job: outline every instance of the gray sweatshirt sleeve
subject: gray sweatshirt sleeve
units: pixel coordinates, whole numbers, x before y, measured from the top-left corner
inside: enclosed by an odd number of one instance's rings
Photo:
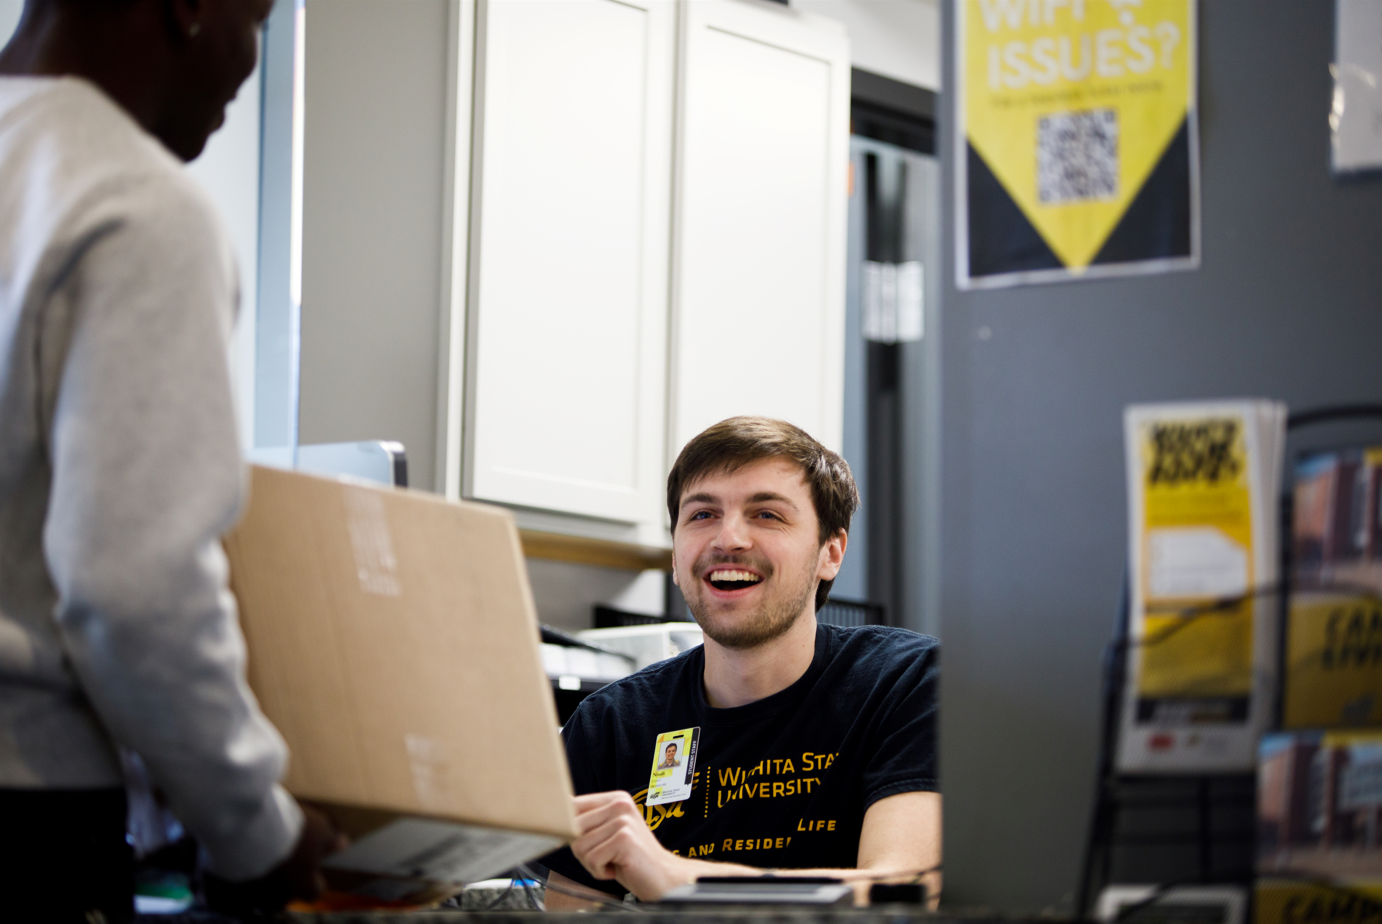
[[[190,188],[159,181],[131,194],[105,218],[93,216],[91,230],[48,298],[52,325],[42,354],[62,356],[48,436],[53,481],[43,546],[58,595],[56,617],[68,659],[96,712],[115,741],[139,753],[185,825],[201,839],[218,874],[231,879],[256,878],[283,860],[295,842],[303,820],[297,805],[277,783],[286,766],[287,748],[254,700],[245,678],[246,651],[219,538],[236,520],[244,487],[226,348],[233,309],[233,262],[211,208]]]

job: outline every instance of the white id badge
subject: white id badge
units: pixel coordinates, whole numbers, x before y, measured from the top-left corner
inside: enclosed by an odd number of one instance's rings
[[[699,732],[699,726],[660,734],[656,740],[653,763],[646,801],[647,806],[683,801],[691,795]]]

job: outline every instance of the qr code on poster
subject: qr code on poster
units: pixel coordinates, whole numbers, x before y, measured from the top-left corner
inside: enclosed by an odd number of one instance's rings
[[[1048,204],[1114,198],[1117,193],[1119,166],[1117,113],[1110,109],[1055,114],[1039,119],[1037,144],[1039,201]]]

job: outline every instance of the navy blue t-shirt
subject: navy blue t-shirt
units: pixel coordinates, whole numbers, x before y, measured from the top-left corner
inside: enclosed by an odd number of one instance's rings
[[[562,730],[576,794],[621,790],[631,793],[660,844],[679,855],[772,868],[855,868],[864,813],[878,799],[904,792],[936,790],[936,690],[938,675],[938,641],[903,629],[870,626],[851,628],[819,625],[812,665],[798,681],[772,696],[744,706],[717,710],[706,703],[703,685],[704,651],[701,646],[609,685],[585,699]],[[658,734],[691,727],[700,727],[692,792],[684,802],[645,806]],[[567,848],[543,858],[546,866],[578,882],[618,895],[625,891],[617,882],[593,880]]]

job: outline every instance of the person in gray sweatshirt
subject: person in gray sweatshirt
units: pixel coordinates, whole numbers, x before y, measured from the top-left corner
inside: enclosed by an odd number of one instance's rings
[[[271,906],[319,888],[318,862],[335,838],[321,816],[304,812],[279,784],[288,755],[283,741],[258,707],[245,681],[245,649],[219,537],[235,522],[247,486],[232,401],[228,345],[238,301],[235,257],[211,205],[183,170],[224,120],[224,109],[256,64],[258,32],[274,0],[27,0],[16,35],[0,54],[0,896],[5,917],[27,896],[42,901],[42,920],[118,920],[132,915],[132,861],[127,843],[119,748],[137,753],[181,820],[198,837],[228,904]]]

